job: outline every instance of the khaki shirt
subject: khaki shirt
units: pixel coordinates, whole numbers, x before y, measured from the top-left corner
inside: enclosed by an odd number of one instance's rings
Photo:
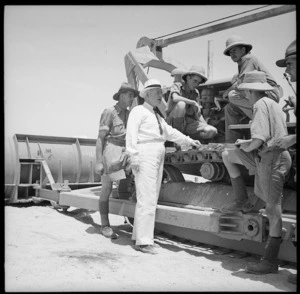
[[[170,94],[169,98],[167,102],[167,107],[166,111],[167,115],[168,116],[171,111],[172,111],[176,104],[173,100],[172,94],[176,93],[185,98],[196,101],[199,103],[200,95],[198,90],[196,89],[189,93],[186,91],[184,83],[177,82],[172,85],[172,86],[170,90]],[[197,109],[193,105],[187,104],[186,105],[186,112],[185,116],[197,120],[201,117],[201,113],[197,113]]]
[[[121,145],[125,146],[126,127],[129,114],[129,110],[122,110],[117,104],[112,107],[105,109],[102,114],[100,120],[99,127],[99,131],[104,130],[108,131],[106,138],[107,139],[111,138],[115,141],[116,141]]]
[[[240,80],[241,78],[240,82],[241,84],[244,74],[250,71],[256,70],[264,72],[266,76],[267,82],[272,86],[278,85],[277,84],[274,78],[270,73],[266,67],[252,54],[250,53],[242,57],[240,61],[238,63],[238,76]]]

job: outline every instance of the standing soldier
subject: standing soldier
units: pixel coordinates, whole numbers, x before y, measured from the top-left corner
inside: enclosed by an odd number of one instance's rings
[[[286,67],[286,68],[285,72],[289,75],[291,82],[296,82],[296,40],[295,40],[287,47],[286,51],[285,58],[277,61],[276,64],[279,67]],[[296,134],[291,134],[293,135],[290,135],[279,138],[277,142],[278,142],[279,146],[286,149],[296,144]],[[296,116],[296,100],[294,97],[291,99],[294,107],[294,112]]]
[[[296,40],[295,40],[287,47],[284,59],[279,59],[281,60],[276,61],[276,66],[286,68],[285,72],[289,75],[291,82],[295,82],[297,81],[296,76],[296,67],[297,63],[296,56]],[[292,146],[296,144],[296,134],[292,134],[290,135],[284,136],[278,139],[276,142],[281,148],[287,149]],[[288,278],[288,281],[294,284],[298,283],[297,282],[297,274],[290,274]],[[296,97],[293,98],[295,99],[291,99],[294,107],[294,112],[296,116]],[[292,166],[294,169],[296,171],[296,155],[295,157]],[[295,173],[295,183],[296,181],[296,172]]]
[[[114,181],[119,181],[126,178],[126,173],[130,172],[128,157],[125,152],[125,142],[126,128],[129,112],[128,108],[132,105],[133,100],[140,93],[129,84],[123,82],[118,92],[113,95],[114,100],[119,101],[115,105],[104,110],[100,118],[99,131],[96,146],[96,161],[95,172],[101,175],[101,180],[102,186],[99,201],[99,209],[102,229],[102,233],[105,237],[114,239],[117,238],[117,234],[115,234],[110,226],[108,215],[109,213],[109,197],[112,191],[112,185]]]
[[[246,187],[239,166],[243,165],[249,170],[249,174],[255,174],[254,193],[266,203],[266,213],[269,220],[269,235],[265,250],[265,254],[259,263],[249,263],[246,268],[246,272],[257,274],[265,274],[278,272],[278,268],[277,259],[282,239],[282,210],[281,203],[283,187],[285,178],[289,171],[291,166],[291,158],[288,151],[280,147],[275,143],[277,139],[287,134],[287,129],[285,116],[279,104],[273,100],[266,96],[265,92],[273,89],[267,82],[264,72],[254,70],[246,73],[242,84],[237,87],[241,90],[246,90],[250,102],[253,107],[253,120],[251,126],[251,140],[244,140],[238,139],[236,143],[239,147],[232,151],[223,151],[222,158],[230,176],[234,194],[236,198],[234,202],[221,208],[221,212],[230,214],[242,211],[248,210],[247,204],[248,198]]]

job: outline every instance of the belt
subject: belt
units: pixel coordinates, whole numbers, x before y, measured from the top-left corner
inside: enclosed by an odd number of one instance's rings
[[[110,143],[111,143],[118,146],[125,147],[125,141],[121,141],[113,138],[107,138],[107,142]]]
[[[165,141],[161,139],[150,139],[148,140],[144,140],[136,142],[139,144],[150,143],[164,143]]]

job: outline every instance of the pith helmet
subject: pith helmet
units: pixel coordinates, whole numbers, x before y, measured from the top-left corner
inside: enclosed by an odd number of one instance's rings
[[[265,73],[261,71],[253,70],[255,71],[252,71],[245,73],[243,80],[243,81],[238,87],[239,90],[246,90],[267,91],[273,90],[273,87],[268,84],[267,82]]]
[[[247,53],[252,49],[252,45],[251,44],[244,41],[240,36],[235,35],[230,37],[229,37],[226,42],[226,48],[223,53],[228,56],[230,56],[229,51],[232,48],[236,46],[244,46],[246,47],[246,51]]]
[[[145,95],[147,91],[151,89],[158,88],[162,89],[162,87],[160,81],[156,79],[150,79],[146,81],[144,85],[144,89],[140,91],[140,97],[145,98],[146,95]]]
[[[171,71],[171,77],[174,77],[174,75],[182,75],[186,73],[187,71],[187,70],[180,68],[175,68],[175,69]]]
[[[133,92],[135,97],[138,96],[139,92],[140,91],[138,91],[132,87],[129,83],[123,82],[125,83],[122,83],[120,88],[119,88],[118,92],[113,95],[113,99],[118,101],[119,99],[120,94],[123,93],[130,91],[132,91]]]
[[[207,81],[207,77],[205,75],[205,69],[201,66],[199,66],[193,65],[189,70],[185,72],[182,76],[183,80],[187,75],[197,75],[204,79],[204,83],[205,82]]]
[[[285,54],[285,58],[283,59],[279,59],[281,60],[276,61],[276,65],[279,67],[286,67],[286,59],[290,57],[296,57],[296,40],[292,42],[287,48]]]

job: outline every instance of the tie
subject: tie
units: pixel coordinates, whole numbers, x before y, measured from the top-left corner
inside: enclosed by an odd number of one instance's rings
[[[162,129],[161,124],[158,117],[158,110],[156,106],[155,108],[153,108],[159,127],[160,132],[161,136],[163,134],[163,130]]]

